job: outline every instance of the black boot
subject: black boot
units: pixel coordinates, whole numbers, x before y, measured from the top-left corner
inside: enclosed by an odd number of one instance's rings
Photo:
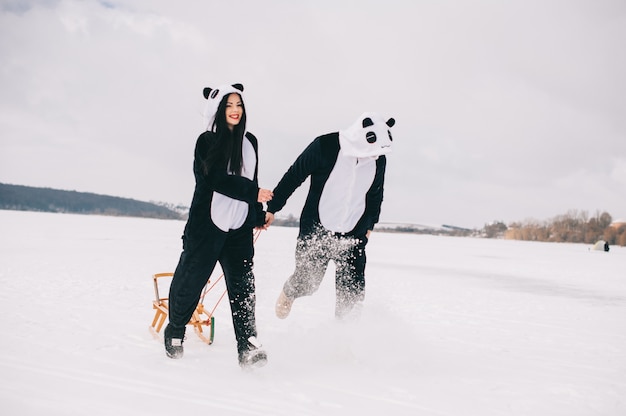
[[[258,340],[254,336],[247,339],[247,344],[245,348],[239,352],[239,365],[244,369],[249,369],[256,368],[264,366],[267,362],[267,354],[262,348],[262,346]]]
[[[182,330],[177,330],[173,328],[168,324],[164,331],[164,339],[166,354],[169,358],[175,359],[182,358],[183,354],[183,344],[185,331],[185,327],[182,328]]]

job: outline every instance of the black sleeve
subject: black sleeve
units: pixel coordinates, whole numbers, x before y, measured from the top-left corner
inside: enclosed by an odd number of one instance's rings
[[[386,167],[386,157],[383,155],[377,159],[376,164],[377,165],[376,174],[372,185],[366,196],[366,201],[365,216],[367,219],[367,229],[371,231],[379,220],[383,198],[384,184],[384,179]]]
[[[283,176],[273,191],[274,195],[271,201],[268,202],[268,212],[274,213],[280,211],[284,206],[289,198],[293,193],[322,162],[321,136],[312,141],[299,156]]]
[[[263,205],[257,201],[258,199],[258,166],[259,162],[258,153],[258,141],[254,135],[248,132],[247,131],[246,136],[251,143],[254,149],[256,157],[256,162],[254,176],[254,182],[257,186],[257,194],[255,197],[255,203],[253,204],[253,208],[255,211],[255,226],[259,227],[265,224],[265,212],[263,209]]]

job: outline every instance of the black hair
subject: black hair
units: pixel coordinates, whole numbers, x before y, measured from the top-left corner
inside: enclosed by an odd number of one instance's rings
[[[226,120],[226,106],[228,98],[231,94],[227,94],[222,99],[219,104],[211,130],[215,135],[215,139],[211,143],[207,153],[207,157],[203,161],[203,168],[206,175],[210,169],[215,167],[219,169],[227,169],[232,174],[241,175],[243,165],[242,156],[242,145],[243,139],[246,129],[246,112],[242,97],[238,94],[241,100],[242,106],[242,115],[238,124],[234,126],[232,131],[230,130]]]

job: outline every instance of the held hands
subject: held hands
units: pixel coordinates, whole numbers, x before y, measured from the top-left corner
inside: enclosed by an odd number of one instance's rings
[[[269,201],[273,198],[273,192],[269,190],[260,188],[258,192],[258,197],[257,201],[260,203],[265,203]],[[267,212],[265,216],[265,223],[261,226],[255,228],[263,230],[267,230],[273,221],[275,216],[271,213]]]
[[[271,212],[266,212],[265,217],[265,222],[262,226],[256,227],[256,229],[261,230],[267,230],[270,226],[271,224],[274,220],[274,214],[270,213]]]
[[[263,189],[259,188],[258,195],[258,199],[257,201],[261,203],[265,203],[271,200],[273,196],[273,192],[271,190]]]

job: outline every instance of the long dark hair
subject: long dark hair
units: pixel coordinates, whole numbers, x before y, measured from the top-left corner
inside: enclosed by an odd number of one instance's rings
[[[205,174],[214,167],[221,169],[228,169],[229,173],[237,175],[241,175],[243,163],[242,158],[242,145],[243,139],[246,129],[246,114],[245,107],[241,95],[236,93],[231,93],[239,95],[242,103],[242,115],[238,124],[234,126],[232,132],[229,128],[226,119],[226,106],[228,98],[230,94],[225,95],[222,99],[218,107],[211,131],[215,133],[215,139],[210,143],[206,159],[203,160],[203,167]]]

